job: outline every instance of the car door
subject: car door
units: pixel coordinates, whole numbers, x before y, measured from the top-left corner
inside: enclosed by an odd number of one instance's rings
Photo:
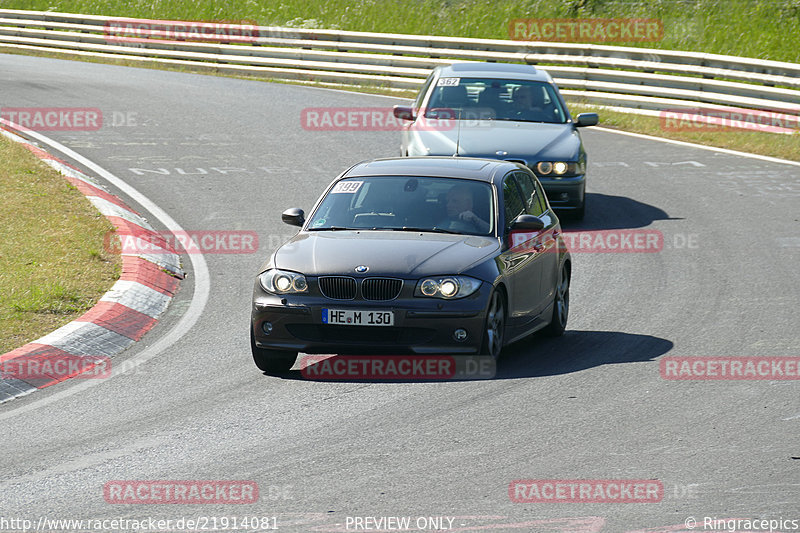
[[[520,215],[526,213],[525,201],[515,177],[516,172],[512,172],[504,177],[502,188],[503,196],[503,232],[504,250],[499,259],[503,264],[509,292],[508,305],[509,323],[512,327],[519,328],[523,327],[534,318],[538,310],[542,309],[542,296],[540,292],[541,263],[540,258],[541,254],[531,245],[530,232],[511,232],[510,228],[514,220]]]
[[[519,171],[514,175],[520,187],[526,207],[526,212],[541,219],[545,225],[544,229],[532,240],[531,245],[538,251],[539,255],[536,260],[541,263],[539,271],[540,279],[541,307],[537,308],[536,312],[543,310],[553,299],[557,282],[559,257],[556,238],[560,231],[560,226],[556,218],[549,209],[542,187],[530,174],[524,171]]]

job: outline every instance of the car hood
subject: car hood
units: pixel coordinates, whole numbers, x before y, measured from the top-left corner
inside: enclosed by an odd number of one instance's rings
[[[464,120],[461,127],[444,130],[422,130],[411,128],[410,148],[409,155],[454,155],[458,141],[458,155],[464,156],[509,159],[571,159],[577,156],[581,142],[579,135],[571,124],[556,124],[504,121],[472,121]],[[498,150],[507,154],[497,154]]]
[[[430,275],[459,274],[488,256],[498,251],[499,243],[496,238],[475,236],[391,231],[340,231],[301,232],[277,250],[272,260],[273,265],[277,268],[299,272],[308,275],[354,275],[356,266],[363,265],[369,267],[366,276],[382,275],[401,277],[420,277]]]

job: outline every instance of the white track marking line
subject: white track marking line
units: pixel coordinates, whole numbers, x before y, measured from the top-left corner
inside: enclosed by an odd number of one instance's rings
[[[737,156],[761,160],[769,162],[796,166],[800,167],[800,162],[783,159],[727,149],[704,145],[643,134],[624,131],[600,127],[592,127],[596,130],[661,142],[711,151]]]

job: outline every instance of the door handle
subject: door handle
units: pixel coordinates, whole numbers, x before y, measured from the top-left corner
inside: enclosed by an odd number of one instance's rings
[[[545,248],[543,244],[539,243],[535,243],[533,247],[535,251],[540,252]]]

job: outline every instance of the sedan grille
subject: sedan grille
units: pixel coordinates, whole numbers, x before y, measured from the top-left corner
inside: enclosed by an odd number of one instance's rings
[[[332,299],[351,300],[355,298],[356,294],[356,283],[354,278],[341,276],[327,276],[319,278],[319,287],[322,294],[328,298]]]
[[[385,278],[368,278],[363,280],[361,289],[364,299],[369,300],[391,300],[398,297],[402,288],[403,283],[401,279]]]

